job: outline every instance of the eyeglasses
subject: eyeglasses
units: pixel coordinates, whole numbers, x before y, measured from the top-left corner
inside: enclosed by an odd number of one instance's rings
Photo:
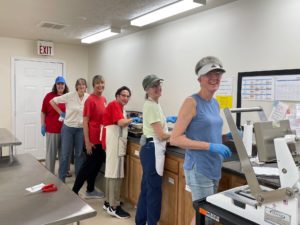
[[[216,71],[212,71],[204,75],[205,77],[209,78],[213,76],[218,76],[216,77],[221,78],[223,74],[223,72],[221,71],[214,70]]]
[[[163,83],[159,82],[154,84],[149,88],[157,88],[162,86],[162,84]]]
[[[130,98],[132,96],[124,94],[123,94],[119,95],[125,98]]]

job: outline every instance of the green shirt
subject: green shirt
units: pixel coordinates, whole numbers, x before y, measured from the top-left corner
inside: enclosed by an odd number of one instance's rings
[[[164,127],[166,124],[166,120],[164,114],[160,105],[154,101],[150,100],[147,99],[144,104],[143,109],[143,133],[147,138],[156,136],[152,127],[151,124],[158,122],[161,122],[161,126]]]

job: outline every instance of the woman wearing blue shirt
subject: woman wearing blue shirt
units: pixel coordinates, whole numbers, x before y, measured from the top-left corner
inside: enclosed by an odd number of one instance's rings
[[[231,153],[230,149],[226,146],[222,144],[222,130],[223,122],[220,113],[219,103],[213,98],[214,94],[219,88],[222,76],[225,71],[220,60],[212,56],[208,56],[200,60],[196,65],[195,70],[200,86],[200,91],[186,98],[179,112],[177,121],[171,135],[170,141],[172,145],[175,145],[186,150],[185,155],[184,168],[186,180],[186,184],[190,187],[192,194],[192,200],[194,201],[216,193],[221,174],[222,162],[224,158],[230,157]],[[195,225],[195,216],[191,223]]]

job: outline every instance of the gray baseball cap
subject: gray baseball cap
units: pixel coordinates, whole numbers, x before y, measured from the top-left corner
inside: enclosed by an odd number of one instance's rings
[[[148,75],[145,77],[144,78],[142,83],[144,90],[146,90],[151,87],[156,83],[159,81],[164,81],[164,80],[160,78],[153,74],[149,75]]]

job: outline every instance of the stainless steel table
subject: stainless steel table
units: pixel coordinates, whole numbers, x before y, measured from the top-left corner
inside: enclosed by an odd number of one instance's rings
[[[14,161],[13,160],[13,146],[17,145],[21,145],[21,142],[13,135],[8,130],[4,128],[0,128],[0,158],[2,155],[2,147],[9,146],[9,150],[10,162]]]
[[[86,203],[69,188],[50,172],[39,162],[32,156],[28,154],[21,155],[16,155],[13,162],[9,164],[9,157],[4,157],[0,158],[0,225],[39,225],[43,224],[52,225],[59,225],[77,222],[79,225],[79,221],[96,215],[96,211]],[[47,184],[54,183],[58,188],[57,192],[42,193],[44,192],[30,194],[24,189],[41,183]]]

